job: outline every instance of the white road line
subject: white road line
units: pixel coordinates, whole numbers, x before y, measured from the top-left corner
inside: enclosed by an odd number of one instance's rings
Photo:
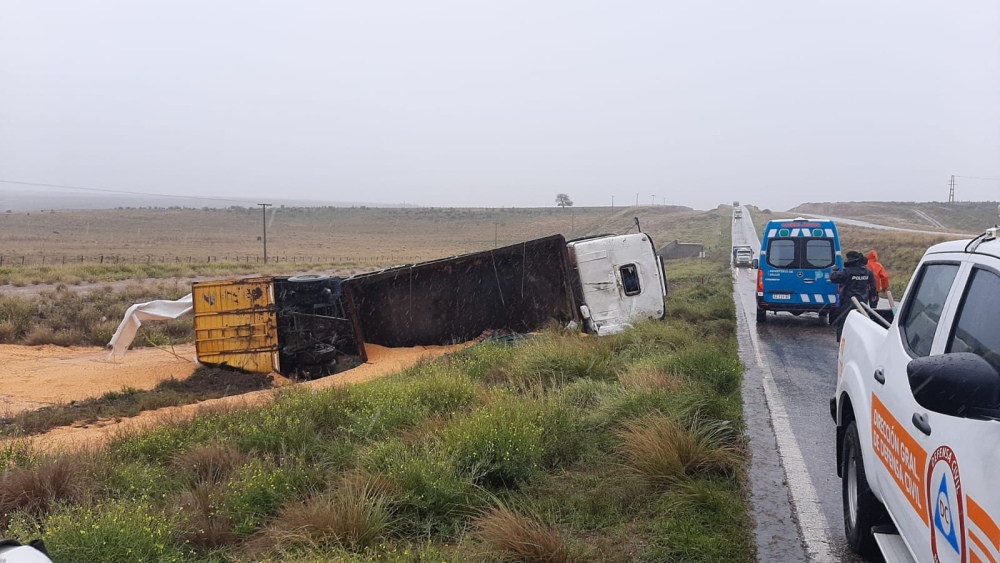
[[[784,404],[775,386],[772,373],[761,349],[756,330],[755,319],[751,319],[749,310],[738,287],[735,290],[749,330],[751,343],[757,366],[761,371],[763,388],[772,427],[775,433],[779,457],[784,470],[792,499],[793,509],[796,515],[806,551],[811,561],[818,563],[836,562],[832,551],[824,516],[820,507],[818,496],[809,476],[803,456],[796,442]]]

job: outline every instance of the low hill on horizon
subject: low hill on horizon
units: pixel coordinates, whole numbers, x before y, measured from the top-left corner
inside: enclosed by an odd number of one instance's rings
[[[804,203],[789,210],[793,214],[810,214],[849,218],[873,223],[899,227],[921,229],[936,229],[969,233],[978,233],[998,223],[998,201],[988,202],[836,202]]]

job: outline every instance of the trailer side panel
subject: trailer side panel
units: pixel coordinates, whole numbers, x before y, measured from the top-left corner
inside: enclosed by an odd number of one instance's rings
[[[517,332],[535,331],[553,321],[563,324],[580,319],[574,299],[565,240],[561,234],[491,250],[355,276],[344,281],[350,309],[360,327],[355,336],[363,335],[363,341],[390,347],[446,344],[471,340],[489,329],[507,329]]]

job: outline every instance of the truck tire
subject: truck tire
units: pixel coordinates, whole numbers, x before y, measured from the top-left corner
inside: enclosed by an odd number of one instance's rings
[[[871,490],[867,480],[856,422],[852,420],[847,427],[843,444],[842,467],[842,496],[845,534],[848,544],[854,552],[862,556],[874,553],[877,549],[872,530],[874,526],[884,523],[887,518],[885,509]]]
[[[756,310],[756,322],[759,324],[765,323],[767,319],[766,310],[758,306]]]
[[[301,274],[294,276],[288,278],[288,282],[295,283],[309,283],[319,281],[329,280],[331,276],[324,274]]]

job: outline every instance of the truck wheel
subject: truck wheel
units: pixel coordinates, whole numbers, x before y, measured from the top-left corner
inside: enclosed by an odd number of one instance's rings
[[[766,310],[758,306],[756,310],[756,322],[760,324],[765,323],[767,319],[766,314]]]
[[[324,274],[301,274],[294,276],[288,278],[288,282],[297,283],[309,283],[319,281],[329,280],[331,276]]]
[[[884,522],[887,515],[884,508],[869,487],[866,476],[856,422],[852,420],[846,429],[842,457],[842,496],[845,532],[848,544],[852,550],[861,555],[873,554],[877,549],[871,528]]]

